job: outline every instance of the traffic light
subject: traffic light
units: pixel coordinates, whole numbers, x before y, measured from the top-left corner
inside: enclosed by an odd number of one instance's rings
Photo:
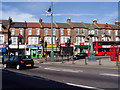
[[[70,46],[71,42],[70,38],[69,40],[68,38],[67,44],[68,48]]]
[[[45,47],[47,47],[47,42],[45,42]]]
[[[8,40],[8,44],[9,46],[12,42],[11,38],[9,38]]]
[[[8,44],[9,46],[12,42],[11,37],[11,33],[9,29],[8,32]]]
[[[23,43],[22,42],[22,35],[19,34],[19,42]]]
[[[59,47],[59,41],[57,41],[57,47]]]

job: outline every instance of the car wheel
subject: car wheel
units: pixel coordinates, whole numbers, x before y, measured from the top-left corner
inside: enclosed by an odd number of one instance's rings
[[[17,65],[16,68],[18,70],[20,70],[20,65]]]
[[[3,69],[6,69],[7,68],[7,64],[3,64]]]

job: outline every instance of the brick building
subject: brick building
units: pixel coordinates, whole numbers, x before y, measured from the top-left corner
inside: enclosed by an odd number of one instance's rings
[[[59,42],[59,46],[61,46],[65,46],[65,42],[66,44],[68,37],[71,41],[71,47],[75,46],[73,45],[79,46],[82,42],[83,44],[88,46],[90,42],[88,34],[88,28],[92,27],[95,28],[95,34],[93,38],[92,37],[93,41],[120,41],[120,32],[119,21],[116,21],[115,24],[99,24],[95,18],[92,23],[75,22],[71,22],[71,20],[72,19],[68,18],[66,23],[61,23],[57,22],[53,23],[53,51],[58,53],[60,50],[60,48],[58,47],[57,49],[57,42]],[[19,33],[21,34],[23,39],[22,38],[22,43],[20,47],[20,48],[24,50],[22,51],[29,55],[31,54],[32,56],[37,57],[38,52],[39,54],[39,56],[42,57],[43,50],[40,42],[42,40],[47,42],[47,47],[43,49],[46,51],[49,55],[49,53],[51,50],[51,23],[47,23],[43,22],[41,18],[40,17],[39,22],[16,22],[12,21],[10,31],[11,29],[11,37],[12,41],[11,48],[17,48],[17,40]],[[3,44],[8,42],[8,32],[7,30],[8,20],[0,20],[1,29],[0,30],[0,43]],[[16,44],[16,47],[13,47],[13,45],[15,46]]]

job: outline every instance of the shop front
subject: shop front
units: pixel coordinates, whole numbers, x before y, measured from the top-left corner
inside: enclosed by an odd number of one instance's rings
[[[61,44],[60,47],[60,51],[61,55],[67,56],[68,55],[72,56],[73,54],[74,48],[74,44],[71,44],[70,47],[68,47],[64,44]]]
[[[75,45],[75,54],[80,53],[87,53],[88,55],[89,51],[89,45],[84,43],[80,43],[80,45]]]
[[[26,50],[28,51],[25,51],[30,54],[28,54],[27,55],[31,54],[29,55],[32,57],[30,58],[35,58],[42,57],[43,56],[42,52],[43,54],[42,45],[27,45],[27,49]]]
[[[51,50],[51,44],[47,44],[47,46],[48,47],[44,48],[44,51],[48,58],[49,56],[50,58],[51,52],[52,48]],[[54,53],[57,57],[58,54],[59,56],[60,48],[55,45],[57,44],[53,44],[53,49]]]
[[[0,60],[2,57],[2,55],[5,59],[7,56],[7,52],[6,45],[0,45]]]

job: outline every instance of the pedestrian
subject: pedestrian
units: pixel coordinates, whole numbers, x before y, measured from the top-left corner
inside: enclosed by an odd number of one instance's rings
[[[39,53],[37,53],[37,58],[39,58]]]
[[[2,55],[2,64],[4,64],[4,57]]]

